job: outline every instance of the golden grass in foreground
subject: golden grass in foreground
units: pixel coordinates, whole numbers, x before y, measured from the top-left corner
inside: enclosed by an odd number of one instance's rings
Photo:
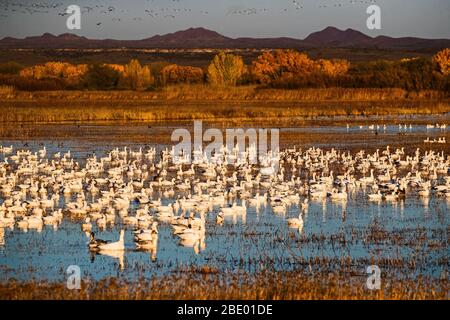
[[[428,280],[424,278],[396,280],[392,278],[383,278],[381,290],[370,291],[366,287],[366,277],[359,275],[338,275],[334,274],[309,276],[298,272],[281,272],[275,273],[269,272],[256,275],[238,274],[221,275],[214,269],[203,267],[186,273],[126,283],[114,279],[104,280],[97,282],[83,282],[81,290],[70,290],[66,289],[65,283],[36,283],[32,282],[22,283],[11,280],[7,283],[0,284],[0,299],[90,299],[101,300],[105,299],[160,300],[172,299],[203,300],[233,299],[254,300],[357,299],[447,299],[448,280]]]

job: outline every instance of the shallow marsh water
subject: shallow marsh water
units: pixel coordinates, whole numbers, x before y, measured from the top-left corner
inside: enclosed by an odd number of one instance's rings
[[[158,249],[156,253],[137,251],[132,239],[132,228],[126,228],[124,259],[90,254],[87,245],[88,239],[80,228],[80,222],[66,217],[56,230],[45,225],[41,231],[31,230],[24,232],[16,228],[0,230],[0,282],[11,279],[61,281],[67,278],[66,270],[71,265],[78,265],[84,277],[97,280],[109,277],[118,277],[133,281],[158,275],[164,275],[191,267],[207,265],[221,271],[237,271],[254,272],[266,270],[293,270],[299,267],[309,268],[298,263],[316,257],[336,258],[349,257],[355,260],[354,272],[364,275],[367,260],[385,258],[397,258],[417,261],[414,268],[402,268],[397,277],[408,276],[412,273],[438,278],[448,270],[450,199],[433,195],[428,202],[414,196],[392,203],[382,201],[378,203],[369,202],[363,192],[350,193],[348,202],[344,204],[328,200],[310,203],[302,232],[287,227],[286,217],[296,217],[300,209],[296,206],[290,207],[284,216],[274,214],[269,206],[257,210],[253,207],[249,208],[245,219],[226,219],[222,227],[215,224],[216,209],[207,217],[206,236],[200,252],[180,246],[177,239],[172,235],[170,226],[162,223],[159,228]],[[127,146],[135,150],[141,147],[155,146],[159,150],[171,145],[170,134],[174,129],[182,127],[192,129],[192,122],[161,124],[156,123],[136,124],[86,124],[22,125],[16,132],[3,130],[0,145],[35,151],[45,145],[49,154],[70,150],[76,160],[83,162],[87,155],[94,153],[100,156],[114,148]],[[320,125],[286,126],[280,129],[280,144],[281,148],[296,145],[303,148],[316,146],[327,149],[334,148],[351,151],[383,149],[387,144],[394,148],[403,146],[408,150],[412,151],[419,147],[423,150],[431,149],[448,154],[448,144],[423,144],[423,139],[445,137],[449,140],[448,130],[427,129],[425,123],[414,123],[412,129],[399,129],[396,122],[387,123],[386,131],[382,130],[359,129],[360,122],[351,123],[348,130],[344,121],[330,124]],[[122,225],[118,224],[103,231],[93,228],[99,238],[116,241]],[[385,238],[379,239],[373,234],[380,231],[389,233]],[[205,127],[219,125],[210,122]],[[163,199],[163,203],[169,203],[172,199]],[[429,120],[438,121],[443,119],[438,117]],[[234,127],[225,125],[220,128]]]

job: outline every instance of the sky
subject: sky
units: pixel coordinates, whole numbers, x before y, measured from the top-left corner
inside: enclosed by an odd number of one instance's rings
[[[28,36],[40,35],[47,32],[57,35],[68,32],[94,39],[142,39],[158,34],[165,34],[193,27],[202,27],[216,31],[228,37],[290,37],[302,39],[313,32],[321,30],[328,26],[334,26],[343,29],[352,28],[372,36],[385,35],[396,37],[407,36],[430,38],[450,38],[450,0],[224,0],[58,0],[54,1],[40,0],[0,0],[0,38],[8,36],[22,38]],[[69,5],[77,5],[82,8],[81,23],[81,30],[67,30],[65,10]],[[381,8],[381,30],[369,30],[366,25],[367,16],[366,9],[374,3]]]

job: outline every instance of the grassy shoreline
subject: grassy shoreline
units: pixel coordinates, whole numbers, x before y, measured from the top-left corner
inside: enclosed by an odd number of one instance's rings
[[[68,290],[64,282],[23,282],[12,280],[0,284],[0,299],[10,300],[23,299],[80,300],[102,300],[106,299],[119,300],[125,299],[136,300],[193,300],[241,299],[245,300],[292,300],[351,299],[411,299],[416,300],[433,299],[442,300],[447,299],[447,280],[430,279],[421,277],[412,279],[383,278],[380,290],[368,290],[366,286],[366,276],[357,274],[337,273],[309,275],[304,272],[268,272],[252,275],[238,273],[228,274],[220,274],[215,270],[207,267],[182,273],[131,282],[126,282],[113,278],[96,281],[83,281],[80,290]]]
[[[83,122],[104,121],[162,121],[203,119],[201,120],[242,119],[258,120],[263,119],[331,117],[340,116],[405,115],[444,114],[450,112],[450,99],[444,92],[428,91],[413,93],[398,89],[344,89],[340,88],[291,90],[269,89],[260,89],[252,86],[244,87],[218,88],[196,85],[167,87],[157,91],[147,92],[121,91],[49,91],[31,92],[15,91],[0,93],[0,122],[7,123],[23,122],[46,123],[77,121]]]

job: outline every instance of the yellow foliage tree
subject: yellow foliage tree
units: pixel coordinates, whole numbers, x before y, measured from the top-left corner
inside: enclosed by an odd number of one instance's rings
[[[141,66],[138,60],[134,59],[129,62],[130,63],[124,66],[123,82],[125,82],[125,85],[129,87],[134,90],[141,90],[147,88],[154,83],[150,68],[147,66]]]
[[[118,72],[122,75],[125,73],[125,67],[124,65],[116,64],[104,64],[104,66],[106,66]]]
[[[62,70],[62,77],[68,79],[79,79],[87,72],[88,68],[87,64],[77,65],[66,64],[64,68]]]
[[[204,71],[200,68],[188,66],[181,66],[174,64],[164,66],[161,72],[162,83],[166,84],[183,83],[195,83],[202,82],[204,78]]]
[[[321,59],[316,62],[320,71],[321,72],[332,77],[334,77],[346,74],[349,70],[350,64],[347,60],[339,59],[329,60],[323,59]]]
[[[59,78],[68,80],[74,82],[80,80],[82,76],[86,74],[88,68],[86,64],[77,65],[73,65],[69,63],[59,62],[47,62],[47,63],[23,69],[20,73],[21,76],[31,78],[38,79],[55,78]]]
[[[442,74],[446,75],[450,74],[450,48],[446,48],[437,53],[433,58],[433,62],[438,66],[439,70]]]
[[[256,77],[256,79],[262,83],[268,83],[279,80],[290,79],[297,76],[302,76],[310,74],[316,70],[316,66],[313,60],[310,59],[307,55],[294,50],[276,50],[273,52],[265,52],[256,59],[253,63],[253,73]]]
[[[243,60],[241,56],[230,54],[221,51],[218,55],[216,55],[211,63],[208,67],[207,72],[207,79],[209,83],[216,85],[236,85],[243,75],[246,73],[247,69]]]

